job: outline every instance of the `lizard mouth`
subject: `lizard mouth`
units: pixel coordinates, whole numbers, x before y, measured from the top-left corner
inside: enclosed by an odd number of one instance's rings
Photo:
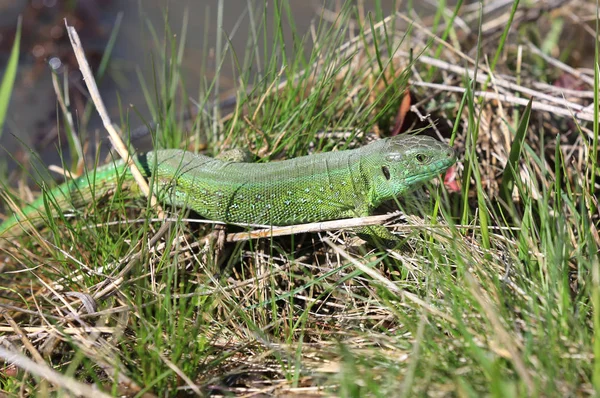
[[[426,181],[435,177],[441,174],[447,170],[451,166],[456,162],[456,157],[454,149],[450,148],[446,152],[446,156],[441,158],[439,161],[432,163],[427,167],[420,173],[414,175],[408,178],[408,183],[417,183]]]

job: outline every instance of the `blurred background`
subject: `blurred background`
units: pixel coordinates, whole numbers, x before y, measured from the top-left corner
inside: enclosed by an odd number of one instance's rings
[[[0,5],[0,77],[4,72],[13,44],[19,18],[23,21],[18,70],[7,118],[0,140],[3,155],[14,168],[14,160],[23,163],[30,161],[31,150],[39,154],[45,164],[59,161],[57,148],[66,146],[60,111],[52,83],[52,72],[59,74],[62,89],[67,86],[71,110],[84,140],[103,139],[106,135],[94,110],[84,119],[87,95],[65,28],[65,20],[77,29],[91,66],[98,77],[98,85],[113,122],[120,123],[123,115],[131,114],[129,125],[132,129],[152,119],[147,100],[156,99],[156,75],[162,72],[161,50],[173,42],[177,46],[184,42],[181,71],[189,97],[197,101],[203,89],[212,83],[219,68],[218,91],[211,100],[231,97],[237,87],[232,59],[228,56],[222,64],[216,61],[218,41],[222,49],[228,45],[242,60],[247,49],[250,21],[264,18],[268,36],[274,8],[262,0],[226,0],[220,14],[218,0],[143,0],[88,0],[70,1],[48,0],[1,0]],[[284,27],[284,31],[295,30],[298,36],[303,37],[310,32],[311,23],[317,24],[321,18],[335,20],[335,13],[343,1],[291,1],[289,7],[294,27]],[[394,11],[395,1],[383,1],[376,12],[388,14]],[[422,17],[436,8],[425,3],[417,9]],[[251,49],[259,60],[266,54],[263,48]],[[369,13],[369,2],[358,1],[359,8]],[[284,38],[291,54],[294,45],[290,36]],[[310,53],[311,39],[303,42],[305,54]],[[149,150],[147,141],[137,145],[142,150]],[[105,66],[101,62],[105,54],[109,55]],[[253,67],[260,70],[259,61]],[[144,84],[147,90],[144,97]]]

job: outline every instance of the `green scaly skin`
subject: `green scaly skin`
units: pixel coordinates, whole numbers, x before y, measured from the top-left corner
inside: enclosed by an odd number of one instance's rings
[[[445,144],[427,136],[398,136],[377,141],[357,149],[323,153],[270,163],[244,163],[222,160],[179,150],[159,150],[133,158],[143,175],[152,182],[160,200],[169,205],[191,209],[207,219],[233,223],[246,223],[279,226],[346,218],[366,216],[382,202],[403,194],[444,171],[457,161],[454,150]],[[121,160],[59,186],[49,192],[49,197],[53,199],[55,207],[62,209],[79,206],[114,189],[120,183],[135,187],[129,170]],[[38,225],[46,214],[43,196],[21,211],[34,225]],[[30,224],[20,222],[21,218],[15,214],[0,225],[0,236],[22,233]],[[361,233],[392,242],[397,239],[383,226],[366,227]]]

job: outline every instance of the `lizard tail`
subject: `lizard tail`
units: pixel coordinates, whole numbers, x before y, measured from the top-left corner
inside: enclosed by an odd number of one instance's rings
[[[100,198],[115,189],[121,180],[126,185],[131,179],[126,176],[129,172],[122,161],[118,161],[97,169],[96,171],[68,181],[50,190],[42,189],[43,193],[34,201],[30,204],[20,209],[7,193],[0,190],[0,196],[14,212],[0,224],[0,237],[14,237],[37,228],[44,224],[48,218],[56,216],[61,210],[78,208],[96,198]]]

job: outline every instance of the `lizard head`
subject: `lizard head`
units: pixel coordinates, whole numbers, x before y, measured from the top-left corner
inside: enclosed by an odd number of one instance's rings
[[[373,168],[375,174],[373,176],[375,202],[381,202],[398,196],[417,187],[421,183],[425,182],[442,173],[456,162],[456,155],[454,150],[447,145],[433,138],[426,136],[396,136],[388,139],[380,153],[377,160],[379,166]]]

